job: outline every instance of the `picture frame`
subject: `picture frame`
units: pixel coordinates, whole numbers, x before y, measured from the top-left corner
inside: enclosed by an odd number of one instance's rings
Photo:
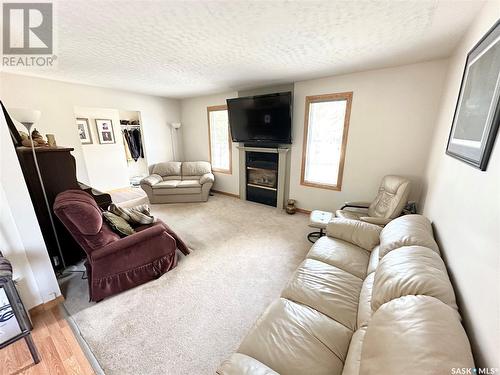
[[[112,121],[111,119],[95,119],[97,130],[99,142],[101,144],[112,144],[116,143],[114,133]]]
[[[77,129],[79,137],[81,144],[91,144],[93,143],[92,136],[90,130],[89,122],[87,118],[77,118],[76,121]]]
[[[486,170],[498,130],[500,121],[500,20],[494,25],[476,45],[468,53],[452,124],[447,145],[446,154],[484,171]]]

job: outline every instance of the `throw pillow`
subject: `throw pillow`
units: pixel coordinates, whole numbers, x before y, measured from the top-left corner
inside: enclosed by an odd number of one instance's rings
[[[106,211],[102,213],[106,221],[110,226],[114,232],[123,237],[133,234],[135,231],[129,224],[126,220],[110,212]]]
[[[149,206],[145,204],[133,207],[127,208],[119,207],[112,203],[109,207],[108,211],[122,218],[132,225],[144,225],[151,224],[156,220],[150,213]]]

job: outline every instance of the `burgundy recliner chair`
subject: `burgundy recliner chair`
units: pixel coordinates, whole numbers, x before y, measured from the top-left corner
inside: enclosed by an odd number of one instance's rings
[[[88,193],[80,190],[68,190],[57,195],[53,207],[55,213],[87,255],[86,267],[88,276],[90,301],[99,301],[109,296],[123,291],[157,278],[175,267],[177,263],[176,248],[186,255],[190,253],[185,243],[165,224],[160,220],[150,225],[145,225],[134,228],[136,233],[123,238],[111,230],[107,223],[103,221],[102,213],[95,201]]]

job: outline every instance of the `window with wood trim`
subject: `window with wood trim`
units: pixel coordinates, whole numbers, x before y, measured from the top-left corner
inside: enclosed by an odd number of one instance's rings
[[[306,96],[303,147],[301,181],[302,185],[341,191],[343,171],[352,99],[352,92],[341,93],[312,96]]]
[[[208,117],[209,152],[213,171],[231,174],[232,172],[232,156],[231,147],[232,147],[229,129],[228,113],[226,105],[207,107]]]

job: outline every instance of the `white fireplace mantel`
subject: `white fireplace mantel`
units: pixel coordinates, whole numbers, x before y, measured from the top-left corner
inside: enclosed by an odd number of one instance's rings
[[[245,146],[241,145],[236,147],[239,149],[239,185],[240,199],[246,200],[246,180],[247,176],[246,171],[246,151],[251,152],[274,153],[278,154],[278,168],[277,191],[277,203],[276,207],[282,210],[285,206],[285,198],[289,196],[286,190],[287,186],[286,182],[289,171],[288,170],[289,163],[287,163],[287,157],[290,147],[281,147],[275,148],[259,147]]]

